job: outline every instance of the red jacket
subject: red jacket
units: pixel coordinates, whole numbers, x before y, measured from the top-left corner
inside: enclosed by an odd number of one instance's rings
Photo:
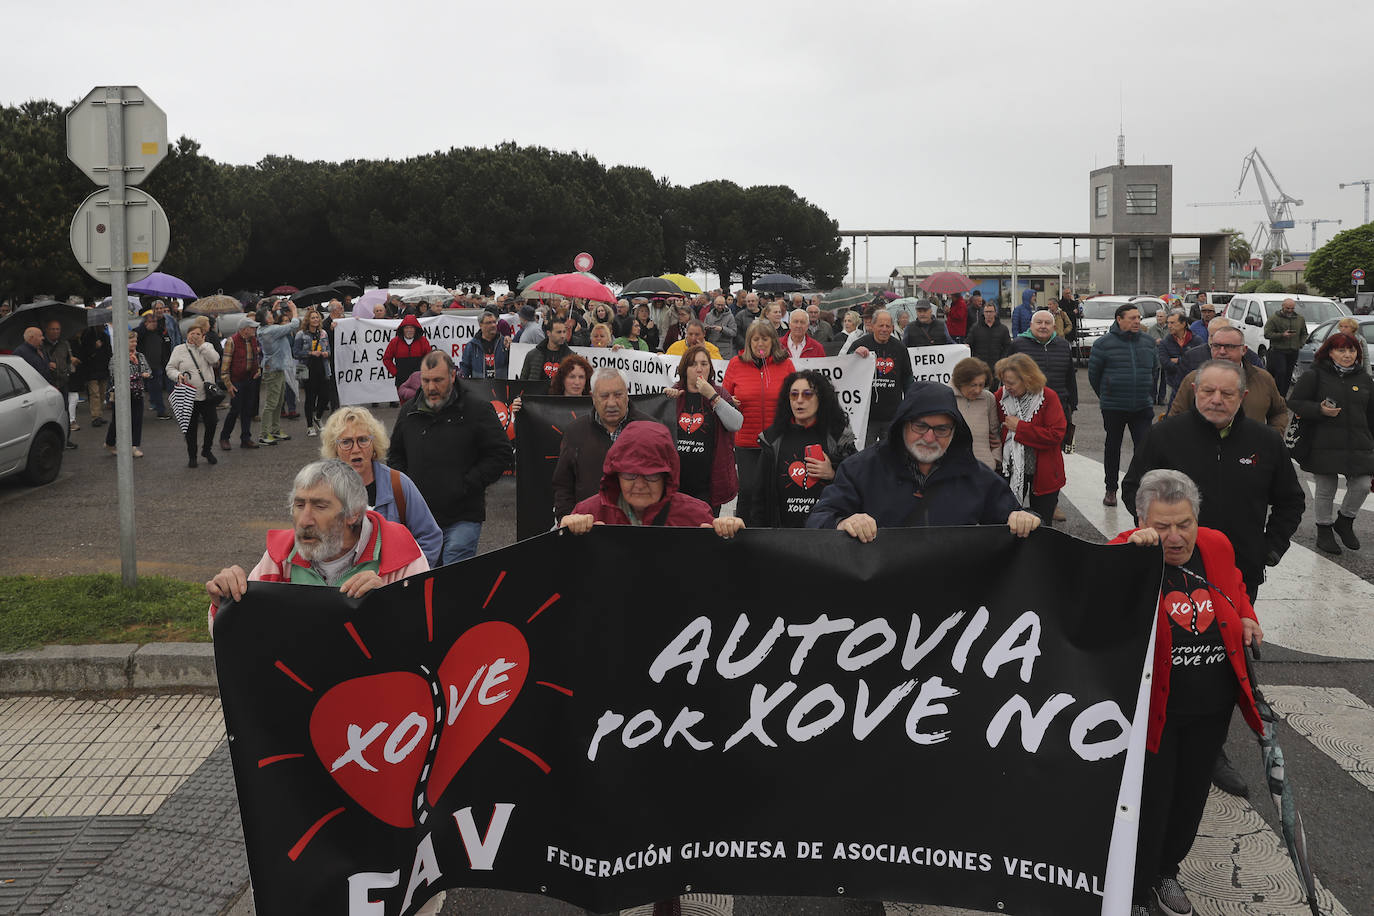
[[[1001,431],[1004,451],[1008,442],[1013,439],[1036,452],[1036,466],[1032,483],[1032,492],[1036,495],[1045,495],[1058,492],[1067,483],[1061,446],[1067,429],[1067,421],[1058,395],[1048,385],[1043,389],[1044,399],[1040,408],[1030,420],[1020,422],[1015,433],[1003,427]],[[1006,417],[1001,401],[1003,393],[999,388],[995,394],[1000,424]]]
[[[394,377],[397,373],[396,359],[416,359],[421,358],[433,349],[429,340],[421,331],[421,324],[414,315],[407,315],[400,322],[396,334],[388,344],[383,356],[383,364]],[[402,331],[406,326],[418,329],[415,338],[409,342],[405,340]]]
[[[599,493],[580,502],[573,508],[573,514],[591,514],[596,521],[612,525],[630,525],[630,519],[619,506],[621,491],[618,473],[652,474],[666,473],[663,495],[659,501],[645,509],[641,517],[644,526],[695,527],[713,522],[713,512],[707,504],[679,491],[680,461],[672,435],[662,423],[641,420],[628,424],[608,451],[603,466],[603,477]]]
[[[826,355],[824,347],[821,343],[809,334],[805,338],[801,354],[799,358],[812,358],[825,357]],[[791,350],[788,343],[790,337],[790,333],[782,339],[782,345],[785,351],[790,354]]]
[[[740,448],[758,449],[758,435],[772,423],[783,380],[795,369],[789,357],[779,362],[769,357],[759,367],[753,358],[742,353],[729,361],[721,386],[738,404],[744,418],[742,428],[735,433],[735,447]]]
[[[1202,556],[1205,578],[1216,587],[1209,589],[1209,599],[1218,624],[1226,652],[1237,679],[1237,703],[1247,724],[1259,734],[1263,728],[1248,677],[1244,653],[1242,618],[1258,621],[1246,592],[1240,571],[1236,568],[1233,546],[1222,532],[1199,526],[1195,549]],[[1164,596],[1161,592],[1158,608],[1147,740],[1148,751],[1157,752],[1166,717],[1172,662],[1172,636]],[[1124,544],[1135,529],[1129,529],[1110,541],[1112,545]]]
[[[962,338],[967,334],[967,328],[968,312],[966,303],[962,295],[956,295],[948,309],[945,318],[947,332],[953,337]]]

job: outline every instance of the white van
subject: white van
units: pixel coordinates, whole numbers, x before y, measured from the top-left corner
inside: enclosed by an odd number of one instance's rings
[[[1286,299],[1295,299],[1297,312],[1304,318],[1309,331],[1325,321],[1351,314],[1346,307],[1329,299],[1317,296],[1280,293],[1242,293],[1234,296],[1226,305],[1225,316],[1232,325],[1238,327],[1244,335],[1246,346],[1262,358],[1266,358],[1269,343],[1263,336],[1263,328],[1270,316],[1279,310]]]

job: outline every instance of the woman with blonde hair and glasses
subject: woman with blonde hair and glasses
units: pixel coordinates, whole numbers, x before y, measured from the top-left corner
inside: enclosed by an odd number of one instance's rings
[[[344,406],[332,414],[320,432],[322,458],[339,458],[360,474],[367,491],[369,505],[385,519],[402,524],[409,530],[432,567],[437,567],[441,561],[443,534],[420,492],[408,476],[384,463],[390,443],[385,428],[368,409],[358,406]]]
[[[1059,492],[1066,482],[1063,455],[1060,447],[1066,430],[1067,420],[1059,398],[1034,360],[1026,353],[1015,353],[998,361],[994,370],[1002,387],[995,394],[1002,433],[1003,453],[1003,473],[1022,506],[1038,514],[1046,525],[1052,525]]]

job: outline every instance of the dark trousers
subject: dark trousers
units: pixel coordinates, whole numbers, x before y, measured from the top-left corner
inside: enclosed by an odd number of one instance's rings
[[[196,446],[198,425],[202,422],[204,426],[200,454],[209,454],[212,446],[217,424],[217,414],[214,406],[208,401],[196,401],[194,406],[185,436],[186,445],[189,458],[195,458],[197,454]]]
[[[131,392],[130,408],[131,428],[131,445],[138,448],[141,444],[141,434],[143,423],[144,399],[141,392]],[[116,445],[116,421],[112,413],[105,437],[105,445],[110,446]]]
[[[1282,350],[1272,347],[1267,352],[1267,369],[1274,379],[1280,393],[1286,397],[1291,386],[1293,372],[1297,358],[1297,350]]]
[[[155,365],[151,367],[152,372],[151,377],[145,380],[145,387],[151,400],[152,406],[159,416],[167,413],[166,396],[163,385],[166,378],[164,368]]]
[[[1146,753],[1144,769],[1135,873],[1134,904],[1146,905],[1150,889],[1158,877],[1177,878],[1179,864],[1192,846],[1203,814],[1215,763],[1227,736],[1233,706],[1222,713],[1195,716],[1169,714],[1162,732],[1158,753]]]
[[[245,444],[252,440],[251,426],[256,407],[259,379],[255,378],[236,383],[235,392],[225,419],[221,437],[222,441],[229,441],[236,421],[240,422],[240,441]]]
[[[739,485],[735,514],[741,518],[754,518],[754,500],[758,498],[755,488],[758,466],[762,456],[761,448],[744,448],[735,446],[735,455]]]
[[[328,382],[322,359],[310,359],[309,364],[309,374],[304,383],[304,411],[307,425],[316,424],[321,420],[328,406]]]
[[[1104,453],[1105,489],[1110,492],[1117,492],[1119,481],[1121,444],[1125,430],[1129,428],[1134,449],[1138,450],[1142,441],[1148,433],[1153,420],[1153,410],[1150,406],[1134,411],[1101,410],[1105,433]]]
[[[1054,513],[1057,506],[1059,491],[1044,495],[1031,495],[1027,508],[1041,517],[1043,526],[1054,527]]]

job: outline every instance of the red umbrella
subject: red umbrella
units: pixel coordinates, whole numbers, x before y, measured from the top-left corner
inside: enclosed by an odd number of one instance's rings
[[[614,304],[617,298],[606,286],[581,273],[566,273],[545,277],[530,285],[526,290],[551,293],[571,298],[579,298]]]
[[[299,292],[299,289],[293,286],[287,285],[281,285],[270,291],[269,295],[280,295],[289,296]]]
[[[932,274],[919,284],[920,288],[930,293],[939,294],[947,294],[966,293],[979,285],[961,273],[953,271],[940,271]]]

